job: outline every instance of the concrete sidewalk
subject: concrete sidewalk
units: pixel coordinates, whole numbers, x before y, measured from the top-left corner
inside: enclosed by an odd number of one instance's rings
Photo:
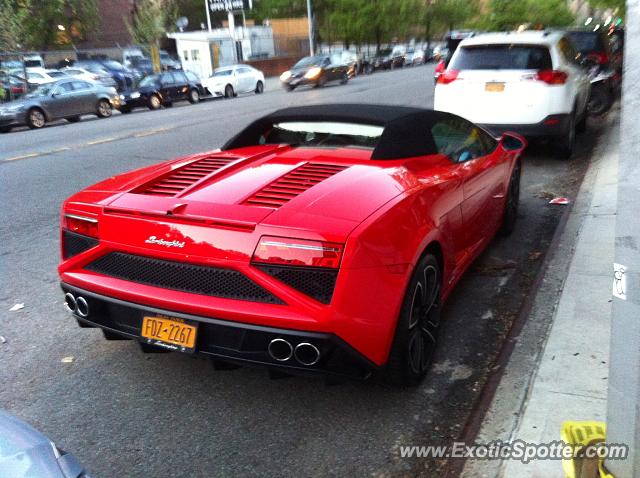
[[[553,252],[541,286],[537,292],[529,317],[519,337],[476,440],[478,444],[497,440],[508,442],[522,440],[531,443],[547,443],[559,440],[562,422],[569,420],[605,420],[607,387],[611,299],[616,213],[619,134],[619,111],[611,111],[603,127],[608,130],[603,134],[557,247]],[[564,477],[560,461],[540,460],[525,464],[518,461],[474,461],[466,462],[462,477]]]

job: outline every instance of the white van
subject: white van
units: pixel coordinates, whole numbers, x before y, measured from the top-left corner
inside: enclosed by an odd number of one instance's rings
[[[24,68],[44,68],[45,64],[43,59],[41,55],[37,54],[24,55]]]

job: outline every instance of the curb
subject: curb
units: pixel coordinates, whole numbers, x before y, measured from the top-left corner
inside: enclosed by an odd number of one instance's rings
[[[599,162],[597,152],[609,143],[608,138],[614,132],[616,119],[612,118],[618,108],[609,114],[606,128],[590,157],[590,163],[577,194],[561,217],[544,256],[543,263],[533,282],[530,292],[525,299],[496,359],[496,366],[489,376],[462,431],[459,441],[471,444],[482,436],[482,429],[486,420],[496,418],[500,435],[481,437],[482,442],[496,440],[510,441],[526,405],[549,334],[555,318],[555,314],[573,256],[578,236],[593,196],[593,188],[597,175]],[[474,466],[472,471],[467,469],[469,463],[480,464],[462,459],[448,461],[446,477],[465,476],[500,476],[502,461],[482,462],[482,466]],[[500,388],[511,367],[518,368],[511,362],[522,359],[514,355],[520,348],[529,350],[523,354],[532,370],[527,376],[516,378],[517,386],[511,387],[506,403],[496,406],[496,402],[501,400]],[[552,301],[548,300],[547,294],[552,295]]]

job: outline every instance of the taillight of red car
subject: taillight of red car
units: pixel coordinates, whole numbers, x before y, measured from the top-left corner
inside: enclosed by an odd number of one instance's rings
[[[338,269],[340,264],[343,251],[343,245],[329,242],[296,239],[268,236],[263,236],[260,240],[253,255],[252,262],[259,264],[311,267],[334,269]]]
[[[86,236],[99,239],[98,220],[94,218],[70,214],[65,214],[63,217],[63,228],[69,231]]]
[[[437,84],[445,84],[443,85],[449,84],[457,80],[459,75],[459,70],[455,70],[451,69],[453,70],[446,70],[439,75],[437,79]]]

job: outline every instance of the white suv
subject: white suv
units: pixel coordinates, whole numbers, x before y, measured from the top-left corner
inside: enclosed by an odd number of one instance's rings
[[[552,137],[560,157],[570,158],[574,147],[576,130],[580,132],[586,127],[587,104],[590,92],[590,83],[585,70],[576,62],[576,53],[570,41],[560,32],[535,32],[515,33],[489,33],[462,40],[445,71],[438,77],[435,89],[434,109],[454,113],[482,126],[497,136],[506,131],[514,131],[529,137]]]

